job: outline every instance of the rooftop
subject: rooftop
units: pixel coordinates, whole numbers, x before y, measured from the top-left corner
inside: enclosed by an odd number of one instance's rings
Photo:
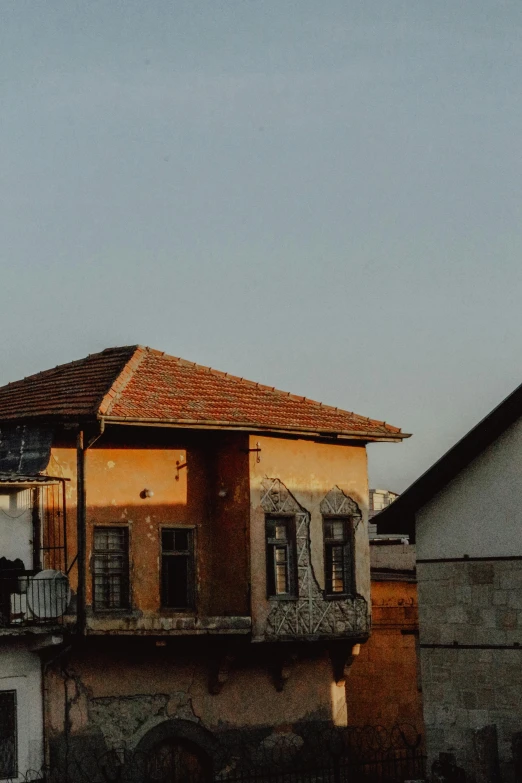
[[[165,423],[181,426],[216,426],[235,429],[299,432],[366,440],[401,440],[408,436],[392,425],[269,387],[142,346],[128,346],[112,348],[31,376],[0,388],[0,421],[45,419],[81,420],[96,418],[114,422]]]

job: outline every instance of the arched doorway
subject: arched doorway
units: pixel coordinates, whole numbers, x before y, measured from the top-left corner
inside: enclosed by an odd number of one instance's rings
[[[213,761],[219,744],[213,734],[195,722],[176,719],[171,719],[158,724],[143,737],[136,749],[139,754],[144,753],[147,759],[148,777],[151,783],[209,783],[213,776]]]

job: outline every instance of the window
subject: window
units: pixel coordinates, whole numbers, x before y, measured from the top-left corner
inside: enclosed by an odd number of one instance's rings
[[[267,517],[266,522],[267,581],[267,593],[269,597],[295,597],[297,580],[295,570],[295,523],[293,517],[283,517],[279,518]]]
[[[8,691],[0,691],[0,779],[14,778],[18,777],[17,742],[16,690],[10,690]]]
[[[112,610],[125,609],[129,607],[129,581],[128,574],[129,570],[128,553],[128,529],[123,527],[95,527],[94,532],[94,561],[93,580],[94,606],[95,610]]]
[[[194,530],[187,528],[163,528],[161,532],[161,604],[163,608],[182,610],[193,609],[195,605],[194,576]]]
[[[340,596],[352,593],[354,584],[352,550],[352,527],[350,517],[344,518],[324,518],[325,578],[325,591],[327,596]]]

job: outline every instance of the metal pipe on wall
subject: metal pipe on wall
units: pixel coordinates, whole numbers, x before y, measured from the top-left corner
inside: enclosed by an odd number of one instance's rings
[[[85,460],[84,433],[82,429],[79,429],[77,435],[77,546],[78,568],[77,614],[77,632],[81,635],[85,634],[86,614],[86,503],[85,480]]]

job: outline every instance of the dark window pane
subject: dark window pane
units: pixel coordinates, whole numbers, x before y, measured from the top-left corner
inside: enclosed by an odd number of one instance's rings
[[[189,530],[175,530],[175,549],[178,551],[188,551],[189,547]]]
[[[16,778],[18,774],[17,765],[17,726],[16,703],[16,691],[0,691],[0,779],[11,778]]]
[[[162,532],[162,551],[174,551],[174,530],[167,530],[163,529]]]
[[[189,609],[194,607],[194,593],[193,580],[194,576],[193,533],[192,529],[174,528],[162,530],[161,605],[166,608],[181,609]]]
[[[163,556],[162,561],[162,606],[172,608],[189,608],[190,604],[189,587],[189,562],[188,557],[178,556]]]
[[[267,517],[266,522],[267,584],[267,596],[294,596],[296,589],[296,577],[294,571],[295,556],[294,551],[295,547],[294,532],[294,518],[275,518]]]

